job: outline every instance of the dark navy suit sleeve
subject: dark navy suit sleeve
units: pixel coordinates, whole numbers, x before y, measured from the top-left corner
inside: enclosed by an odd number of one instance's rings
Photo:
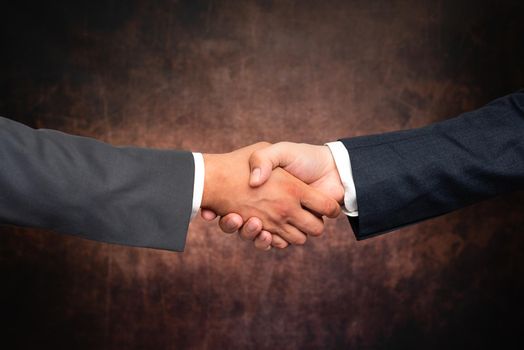
[[[513,94],[500,98],[477,110],[465,113],[455,118],[417,129],[346,139],[341,140],[349,152],[355,184],[359,216],[349,220],[358,239],[366,238],[446,213],[496,195],[524,188],[524,90]]]
[[[115,147],[89,138],[74,136],[51,130],[35,130],[6,118],[0,118],[0,223],[45,228],[104,242],[181,251],[184,247],[192,206],[194,171],[193,155],[188,152],[148,149],[129,147]]]

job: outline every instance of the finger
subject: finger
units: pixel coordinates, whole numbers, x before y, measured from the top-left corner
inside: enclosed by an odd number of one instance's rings
[[[289,244],[296,245],[304,245],[307,240],[307,236],[303,233],[293,226],[288,224],[284,224],[282,228],[277,228],[274,233],[278,234],[282,239],[286,240]]]
[[[212,221],[213,220],[217,217],[216,212],[215,214],[212,210],[206,209],[201,209],[201,216],[204,220],[208,221]]]
[[[266,251],[271,249],[272,239],[272,235],[267,231],[263,231],[255,238],[254,243],[255,247],[260,250]]]
[[[273,169],[277,167],[283,167],[287,165],[289,156],[285,153],[286,147],[286,143],[278,143],[256,151],[251,154],[249,161],[251,174],[250,177],[250,186],[257,187],[266,182],[269,178]]]
[[[272,234],[272,240],[271,245],[276,248],[281,249],[283,249],[289,246],[289,243],[282,238],[278,235],[274,234],[273,236]]]
[[[253,240],[261,231],[263,227],[260,219],[255,217],[250,217],[242,227],[240,230],[239,234],[242,239],[247,240]]]
[[[326,196],[313,188],[304,184],[304,191],[303,191],[300,199],[302,206],[306,208],[319,215],[328,217],[333,218],[337,217],[340,213],[341,209],[339,204],[335,200],[331,198]]]
[[[315,236],[319,236],[323,234],[324,228],[324,223],[322,217],[319,217],[306,210],[301,209],[289,217],[289,224],[295,227],[299,230],[308,235]]]
[[[226,233],[233,233],[239,230],[240,228],[243,224],[243,220],[241,216],[235,213],[230,213],[220,219],[219,224],[220,228]]]

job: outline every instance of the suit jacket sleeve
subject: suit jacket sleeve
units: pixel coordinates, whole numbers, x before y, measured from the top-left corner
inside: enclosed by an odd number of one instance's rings
[[[194,164],[192,153],[187,152],[125,147],[115,147],[89,138],[74,136],[51,130],[35,130],[5,118],[0,118],[0,223],[44,228],[82,236],[94,240],[127,245],[183,251],[192,208]]]
[[[418,129],[341,140],[349,152],[356,189],[359,217],[349,219],[357,239],[363,239],[446,213],[492,196],[524,188],[524,89],[516,93],[500,98],[477,110],[463,114],[455,118]]]

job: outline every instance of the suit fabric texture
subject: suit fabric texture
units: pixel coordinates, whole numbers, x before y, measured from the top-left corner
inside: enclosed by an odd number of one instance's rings
[[[524,89],[520,91],[498,99],[479,109],[465,113],[455,118],[421,128],[384,134],[350,138],[341,140],[349,151],[356,190],[359,216],[349,219],[358,240],[386,232],[452,211],[478,201],[508,192],[524,189]]]
[[[36,130],[5,118],[0,118],[0,223],[51,229],[100,241],[136,246],[183,251],[192,208],[194,172],[194,161],[191,153],[187,152],[129,147],[115,147],[89,138],[69,135],[61,132],[43,129]]]

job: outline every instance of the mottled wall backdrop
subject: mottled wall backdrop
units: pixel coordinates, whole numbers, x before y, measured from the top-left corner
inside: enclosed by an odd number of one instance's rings
[[[524,2],[440,1],[193,1],[91,1],[21,1],[1,10],[0,114],[36,127],[47,127],[101,139],[113,144],[223,152],[261,140],[321,143],[343,137],[417,127],[453,116],[524,86]],[[483,348],[517,336],[522,329],[524,278],[524,194],[517,193],[489,201],[364,242],[356,242],[345,218],[328,221],[326,235],[285,251],[258,252],[234,235],[223,235],[214,224],[197,219],[192,223],[185,253],[175,253],[110,245],[40,230],[0,227],[0,256],[2,341],[15,341],[17,348],[51,346],[70,349],[377,349]]]

